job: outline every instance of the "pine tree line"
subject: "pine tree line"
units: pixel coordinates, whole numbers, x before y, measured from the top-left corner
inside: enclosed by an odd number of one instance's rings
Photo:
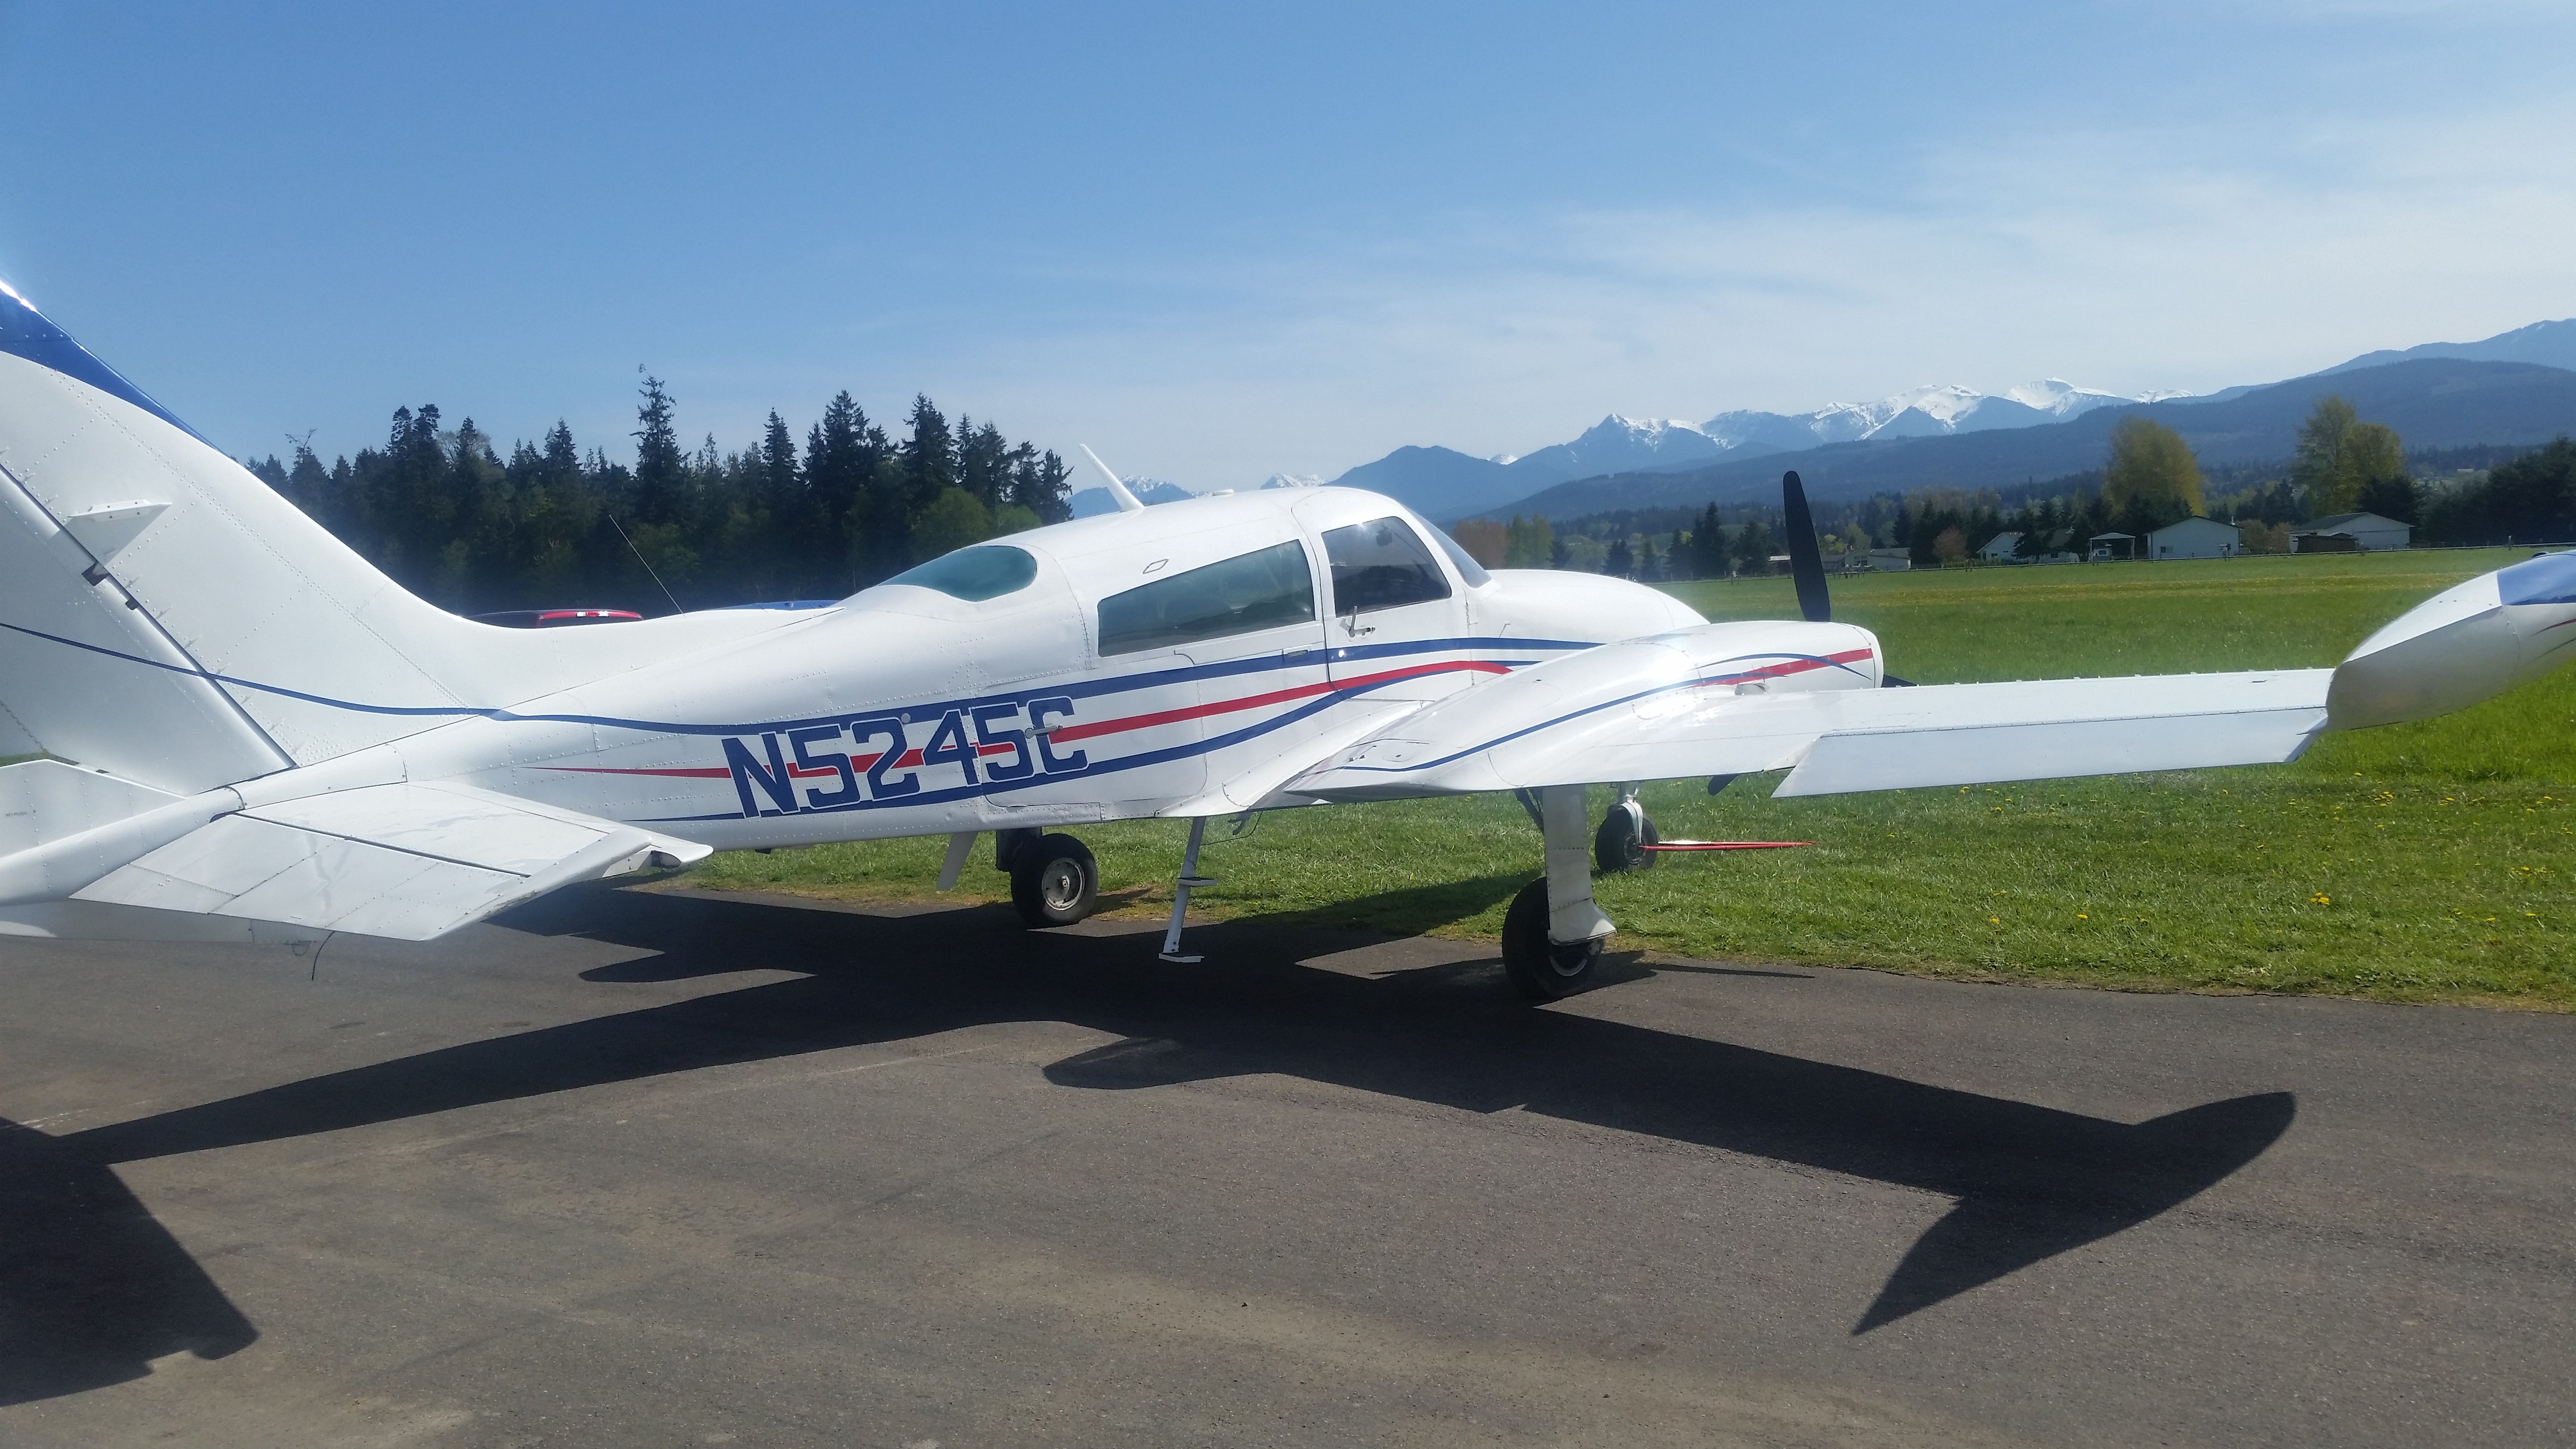
[[[674,400],[658,378],[642,385],[633,467],[610,461],[598,446],[583,451],[560,420],[540,443],[516,442],[505,461],[470,418],[448,432],[436,405],[396,409],[386,444],[324,465],[307,444],[245,465],[314,519],[409,590],[459,613],[562,606],[619,606],[650,613],[780,599],[841,597],[954,547],[1068,518],[1069,469],[1055,452],[1009,441],[994,423],[960,416],[953,426],[927,396],[916,396],[899,438],[869,418],[846,390],[834,397],[798,444],[788,424],[773,410],[755,446],[724,453],[710,434],[695,451],[680,443]]]

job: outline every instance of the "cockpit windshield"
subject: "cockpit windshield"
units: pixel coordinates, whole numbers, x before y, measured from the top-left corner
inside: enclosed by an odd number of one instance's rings
[[[1456,569],[1467,587],[1476,588],[1490,582],[1490,574],[1445,530],[1433,524],[1431,531],[1434,540]]]
[[[1037,563],[1031,554],[1011,545],[975,545],[948,553],[887,580],[888,584],[910,585],[930,589],[964,601],[985,601],[1026,588],[1036,577]]]

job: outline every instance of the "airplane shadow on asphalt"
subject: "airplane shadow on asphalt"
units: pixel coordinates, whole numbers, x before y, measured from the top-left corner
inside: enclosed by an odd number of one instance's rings
[[[1518,1003],[1490,960],[1361,977],[1300,963],[1374,939],[1257,919],[1193,927],[1190,945],[1219,966],[1163,964],[1139,936],[1027,935],[1004,906],[883,916],[589,888],[559,893],[503,918],[521,931],[588,936],[654,953],[582,974],[594,982],[682,979],[759,969],[807,972],[798,978],[411,1055],[56,1138],[0,1123],[0,1405],[137,1378],[152,1359],[184,1349],[215,1358],[252,1342],[257,1331],[115,1177],[113,1164],[314,1134],[585,1087],[922,1036],[986,1023],[1035,1020],[1077,1022],[1121,1039],[1046,1067],[1048,1081],[1073,1089],[1132,1090],[1239,1075],[1277,1073],[1472,1111],[1520,1110],[1937,1192],[1957,1201],[1906,1253],[1850,1331],[1858,1335],[2159,1215],[2252,1162],[2286,1131],[2297,1109],[2286,1091],[2219,1100],[2134,1125]],[[1609,985],[1647,970],[1613,962]]]

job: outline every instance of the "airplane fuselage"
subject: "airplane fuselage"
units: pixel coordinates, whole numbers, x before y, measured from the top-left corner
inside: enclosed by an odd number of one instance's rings
[[[1076,521],[991,541],[989,565],[1027,574],[955,584],[960,554],[764,633],[458,721],[297,772],[296,791],[406,779],[452,779],[729,848],[1076,824],[1118,818],[1209,815],[1300,802],[1279,792],[1297,770],[1400,713],[1523,667],[1603,643],[1704,622],[1667,594],[1629,581],[1555,571],[1479,571],[1400,505],[1372,493],[1328,488],[1216,497]]]

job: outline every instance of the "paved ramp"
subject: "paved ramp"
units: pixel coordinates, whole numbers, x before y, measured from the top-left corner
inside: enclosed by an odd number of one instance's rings
[[[1483,948],[1242,923],[1195,929],[1203,967],[1155,961],[1149,925],[1028,936],[998,907],[923,912],[599,889],[569,893],[430,947],[338,940],[317,961],[249,949],[0,943],[0,1442],[556,1444],[1399,1443],[1949,1444],[2548,1443],[2576,1439],[2576,1113],[2567,1090],[2576,1019],[2474,1011],[1948,985],[1859,972],[1628,963],[1600,990],[1545,1011],[1519,1005]]]

